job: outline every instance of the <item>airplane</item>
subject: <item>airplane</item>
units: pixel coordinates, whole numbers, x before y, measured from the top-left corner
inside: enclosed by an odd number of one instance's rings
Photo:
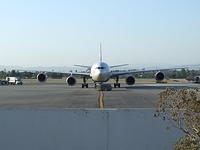
[[[110,69],[123,66],[129,65],[127,64],[126,64],[110,66],[106,63],[102,61],[102,54],[101,43],[99,47],[100,53],[100,55],[99,62],[95,63],[91,66],[79,65],[74,65],[77,66],[82,67],[87,69],[87,71],[83,73],[77,73],[79,72],[73,73],[71,72],[66,74],[70,74],[66,79],[67,84],[70,86],[72,86],[76,84],[76,80],[75,76],[81,76],[83,80],[82,87],[83,88],[88,88],[88,86],[87,79],[91,78],[95,84],[95,87],[97,83],[98,84],[100,85],[110,80],[111,79],[115,79],[114,88],[120,88],[119,77],[119,76],[124,75],[129,75],[125,80],[126,84],[129,85],[134,85],[135,83],[135,77],[131,74],[138,73],[152,72],[156,71],[155,76],[156,81],[163,81],[165,76],[164,73],[160,71],[163,71],[179,69],[183,69],[181,68],[175,68],[157,69],[139,70],[131,71],[115,72]],[[47,75],[44,73],[39,73],[37,76],[37,80],[40,82],[45,82],[47,79]]]

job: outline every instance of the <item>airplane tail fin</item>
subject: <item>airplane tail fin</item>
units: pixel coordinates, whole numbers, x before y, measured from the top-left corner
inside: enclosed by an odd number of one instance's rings
[[[102,62],[102,53],[101,44],[101,42],[99,46],[100,54],[100,62]]]

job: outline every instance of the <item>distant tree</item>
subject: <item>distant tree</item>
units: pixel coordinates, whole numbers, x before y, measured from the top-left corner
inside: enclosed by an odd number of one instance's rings
[[[20,72],[13,70],[12,69],[10,73],[9,71],[9,76],[16,76],[16,77],[20,76]]]
[[[5,71],[0,71],[0,79],[2,79],[6,78],[7,74]]]
[[[196,76],[200,76],[200,71],[198,70],[187,70],[183,69],[180,71],[175,71],[177,70],[171,71],[164,71],[166,79],[173,78],[173,79],[180,78],[189,78],[193,79]],[[18,76],[22,78],[36,78],[36,77],[39,72],[29,72],[27,71],[23,72],[19,72],[15,70],[9,71],[7,73],[5,69],[4,71],[0,71],[0,78],[5,78],[7,76]],[[155,78],[155,72],[146,72],[141,74],[139,73],[133,75],[137,78]],[[53,78],[62,78],[66,76],[64,74],[48,72],[48,74],[47,72],[48,77]],[[125,70],[115,70],[118,71],[127,71]],[[123,75],[122,78],[124,78]],[[131,71],[133,70],[128,70]]]
[[[164,120],[166,119],[171,121],[174,127],[184,132],[186,134],[182,137],[181,137],[174,148],[174,150],[200,150],[200,101],[199,94],[200,94],[197,89],[166,89],[166,90],[160,93],[160,101],[155,116],[162,118]]]
[[[28,78],[29,79],[37,77],[36,76],[36,74],[32,72],[30,72],[24,71],[26,72],[21,72],[20,75],[21,78]]]
[[[180,73],[181,71],[181,78],[186,78],[188,73],[187,72],[185,69],[181,69]]]

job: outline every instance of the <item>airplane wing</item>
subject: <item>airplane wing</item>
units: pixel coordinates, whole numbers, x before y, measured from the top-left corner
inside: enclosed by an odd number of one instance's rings
[[[41,73],[46,73],[44,74],[49,73],[55,73],[62,74],[73,75],[78,76],[89,77],[90,75],[90,73],[86,72],[81,73],[83,72],[66,72],[62,71],[64,72],[60,71],[46,71],[42,70],[44,71],[38,70],[15,70],[21,72],[26,72]]]
[[[91,67],[91,66],[79,65],[75,64],[74,66],[85,68],[90,69]]]
[[[90,73],[76,73],[78,72],[74,73],[73,72],[69,74],[73,75],[78,76],[76,75],[86,77],[90,77]],[[67,74],[68,74],[68,73],[67,72]]]
[[[76,76],[89,77],[90,77],[90,73],[85,72],[81,73],[83,72],[52,72],[48,71],[47,73],[57,73],[71,75]]]
[[[130,71],[124,72],[112,72],[112,77],[123,75],[129,74],[140,73],[150,72],[159,71],[166,71],[171,70],[182,69],[186,69],[184,68],[164,68],[162,69],[153,69],[139,70]]]
[[[109,67],[111,68],[120,67],[129,65],[127,64],[123,64],[119,65],[115,65]]]

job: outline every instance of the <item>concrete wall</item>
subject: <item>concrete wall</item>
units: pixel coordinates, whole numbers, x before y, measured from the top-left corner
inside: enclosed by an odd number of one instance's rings
[[[5,150],[78,150],[149,150],[170,150],[181,135],[181,133],[175,129],[169,130],[164,129],[168,123],[153,117],[154,110],[148,109],[135,109],[103,110],[59,109],[54,109],[32,110],[28,109],[14,110],[4,110],[0,109],[0,149]]]

